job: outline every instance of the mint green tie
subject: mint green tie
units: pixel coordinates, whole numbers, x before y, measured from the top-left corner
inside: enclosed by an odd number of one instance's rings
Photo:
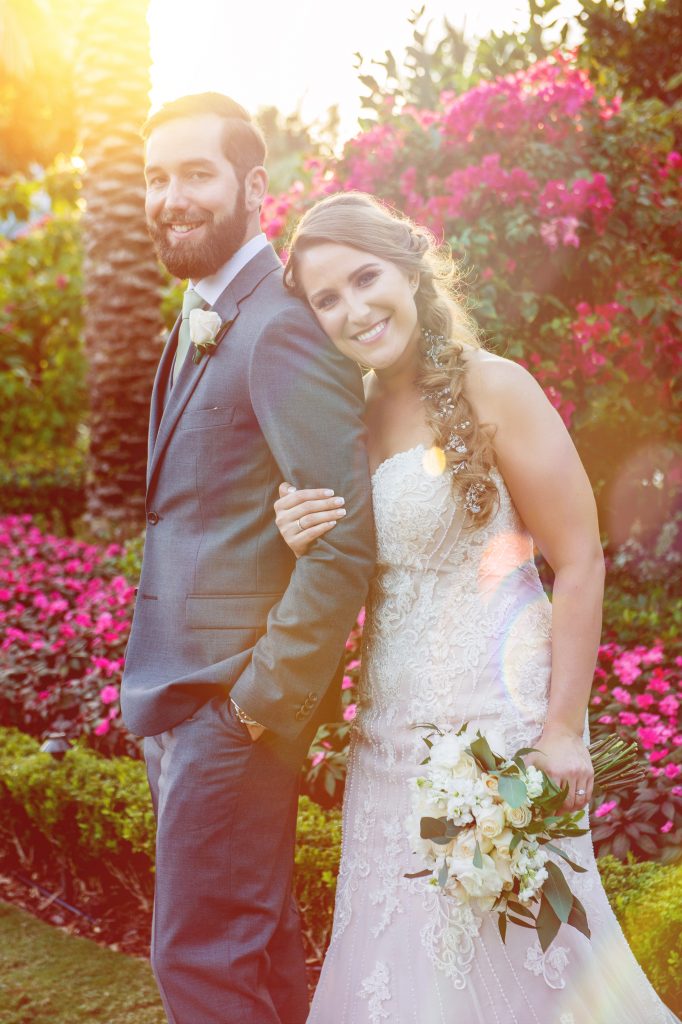
[[[177,379],[190,347],[190,328],[189,321],[190,313],[193,309],[200,308],[204,305],[204,301],[198,293],[192,288],[188,288],[185,292],[183,297],[181,326],[180,327],[173,374],[173,384]]]

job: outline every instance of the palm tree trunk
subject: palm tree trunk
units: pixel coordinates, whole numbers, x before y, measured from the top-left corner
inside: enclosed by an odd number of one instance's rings
[[[90,454],[86,517],[92,530],[126,536],[142,529],[149,397],[163,337],[160,309],[161,275],[145,225],[144,204],[143,152],[139,129],[149,109],[149,33],[146,17],[147,0],[88,0],[82,5],[76,73],[76,85],[84,164],[84,245],[85,345],[89,363],[90,422]]]

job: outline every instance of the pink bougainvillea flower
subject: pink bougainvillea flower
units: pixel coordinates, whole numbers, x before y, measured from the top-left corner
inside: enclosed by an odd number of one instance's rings
[[[349,722],[353,720],[356,716],[357,710],[357,704],[349,704],[347,708],[344,711],[343,716],[345,720]]]
[[[107,685],[100,690],[100,698],[103,704],[110,704],[118,700],[119,694],[118,687],[111,685]]]

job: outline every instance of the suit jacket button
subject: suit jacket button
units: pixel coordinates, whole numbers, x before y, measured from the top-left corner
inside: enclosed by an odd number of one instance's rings
[[[160,518],[157,512],[153,511],[148,513],[147,520],[150,525],[155,525],[159,522]]]

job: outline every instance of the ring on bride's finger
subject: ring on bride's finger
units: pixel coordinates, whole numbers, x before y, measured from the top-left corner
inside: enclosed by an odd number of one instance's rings
[[[300,532],[303,532],[304,530],[303,526],[301,524],[301,520],[300,517],[297,521],[298,528]]]
[[[576,791],[578,796],[582,796],[586,795],[586,790],[584,789],[579,789]]]

